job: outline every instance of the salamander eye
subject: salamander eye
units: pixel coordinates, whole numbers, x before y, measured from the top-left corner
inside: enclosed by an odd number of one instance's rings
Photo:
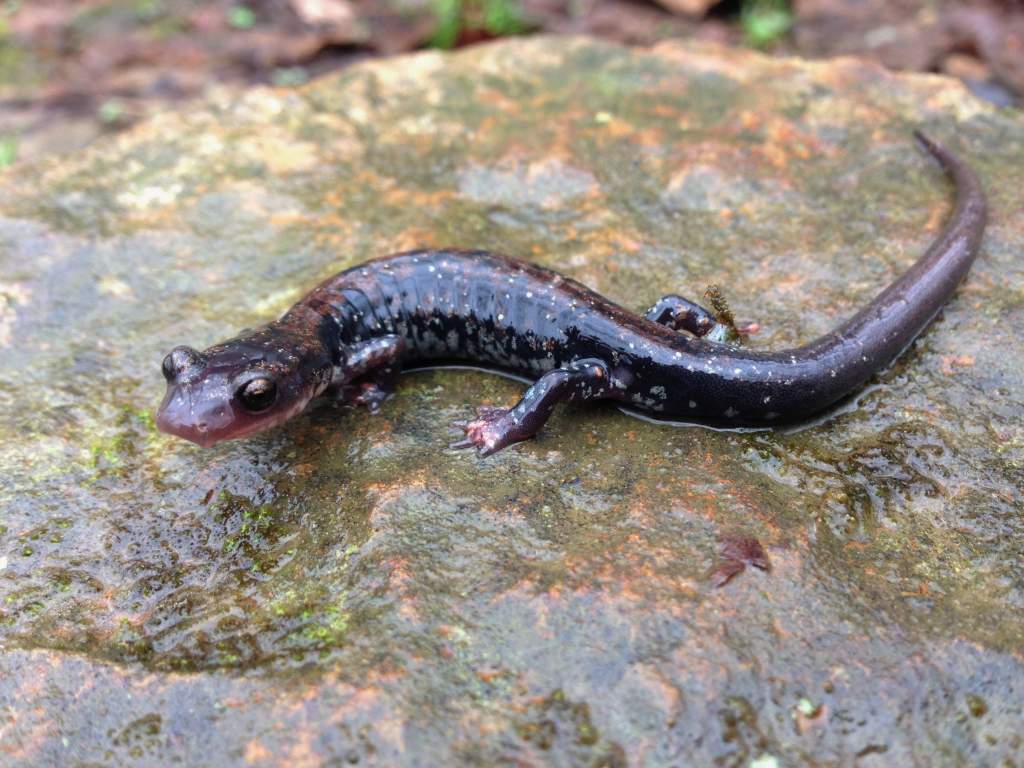
[[[260,412],[270,407],[276,399],[277,389],[275,382],[267,378],[257,378],[248,382],[239,389],[237,395],[243,406],[251,412]]]

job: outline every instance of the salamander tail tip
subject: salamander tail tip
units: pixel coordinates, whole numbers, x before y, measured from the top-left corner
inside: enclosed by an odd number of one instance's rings
[[[916,143],[919,149],[935,159],[945,168],[948,164],[947,160],[948,154],[944,147],[936,141],[928,137],[924,132],[919,129],[915,129],[912,133]]]

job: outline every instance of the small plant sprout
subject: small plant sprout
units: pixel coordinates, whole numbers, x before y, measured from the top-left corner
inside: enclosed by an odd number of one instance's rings
[[[15,161],[17,157],[18,145],[18,139],[14,136],[4,136],[0,138],[0,169],[6,168],[12,165]]]
[[[486,36],[497,37],[519,34],[527,29],[518,0],[433,0],[433,10],[437,23],[430,43],[435,47],[445,49],[454,48],[463,32],[483,32]]]
[[[743,0],[740,16],[740,25],[743,31],[745,42],[752,47],[761,49],[769,47],[778,41],[791,29],[793,22],[793,15],[787,0]]]
[[[255,26],[256,20],[255,13],[249,7],[242,5],[235,5],[230,8],[228,12],[228,22],[233,28],[244,30],[250,29]]]

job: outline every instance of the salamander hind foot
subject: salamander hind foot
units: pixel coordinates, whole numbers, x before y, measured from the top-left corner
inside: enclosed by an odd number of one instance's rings
[[[487,456],[513,443],[528,439],[532,434],[523,433],[523,424],[517,424],[510,414],[512,409],[490,406],[478,406],[477,411],[477,418],[467,422],[454,422],[453,426],[465,432],[465,437],[450,444],[449,448],[456,449],[477,448],[480,456]]]
[[[704,336],[713,330],[716,324],[716,319],[713,313],[700,305],[681,296],[672,293],[663,297],[645,313],[645,318],[678,331],[686,331],[698,337]]]
[[[713,312],[694,302],[674,294],[667,295],[661,299],[645,313],[645,318],[678,331],[686,331],[697,337],[720,343],[732,341],[741,341],[761,328],[757,322],[747,322],[737,323],[720,297],[720,291],[716,290],[724,312],[717,309]]]

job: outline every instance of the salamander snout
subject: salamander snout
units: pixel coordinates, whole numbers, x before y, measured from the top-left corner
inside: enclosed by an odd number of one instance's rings
[[[182,381],[186,382],[194,379],[202,371],[206,364],[206,360],[202,353],[190,347],[182,345],[174,348],[163,360],[161,368],[164,378],[169,382]]]

